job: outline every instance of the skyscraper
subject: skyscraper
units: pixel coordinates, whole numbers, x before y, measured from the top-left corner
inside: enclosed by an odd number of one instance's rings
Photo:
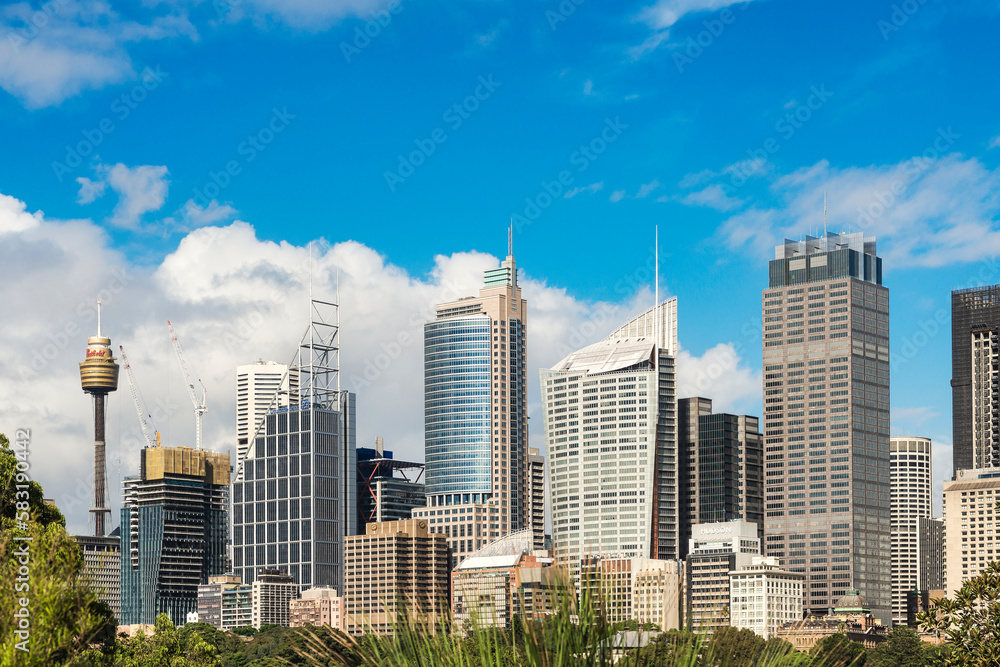
[[[764,514],[763,438],[759,428],[759,419],[753,416],[712,413],[711,399],[696,397],[678,400],[682,556],[686,554],[692,526],[696,524],[742,519],[757,524],[760,538],[763,544]]]
[[[426,507],[426,497],[423,483],[418,481],[423,476],[425,465],[421,463],[395,459],[392,451],[385,450],[382,437],[376,437],[375,448],[357,448],[357,477],[358,517],[355,534],[364,534],[367,523],[411,519],[414,507]]]
[[[1000,467],[1000,429],[994,421],[1000,410],[1000,391],[995,384],[1000,373],[996,368],[1000,355],[1000,285],[952,291],[952,362],[953,416],[953,468],[955,475],[961,470]]]
[[[931,454],[932,444],[929,438],[899,436],[890,438],[891,563],[893,624],[905,624],[907,620],[907,592],[919,588],[919,519],[932,517],[931,492],[932,477]]]
[[[539,448],[528,448],[528,485],[526,493],[528,522],[526,526],[532,529],[534,550],[544,550],[545,526],[545,496],[544,481],[545,477],[544,468],[545,458],[539,452]]]
[[[312,318],[287,375],[298,378],[298,401],[283,407],[280,396],[275,394],[237,472],[233,486],[233,567],[244,583],[253,584],[261,568],[286,570],[300,588],[326,586],[341,589],[343,573],[343,546],[345,537],[354,533],[357,516],[355,394],[339,389],[339,309],[337,304],[312,299]]]
[[[526,301],[522,299],[513,255],[511,250],[498,269],[485,271],[485,285],[477,296],[437,305],[435,320],[424,325],[425,385],[425,483],[428,510],[413,515],[448,514],[460,525],[444,526],[456,564],[481,544],[527,526],[528,504],[524,495],[527,482],[526,337]]]
[[[1000,535],[992,530],[995,517],[1000,516],[1000,510],[996,509],[1000,499],[1000,469],[960,470],[955,472],[956,479],[943,483],[943,494],[946,596],[953,597],[965,582],[979,575],[1000,553]]]
[[[769,265],[769,288],[763,292],[764,340],[763,344],[766,501],[765,533],[767,555],[777,557],[789,570],[808,573],[804,610],[826,614],[853,583],[869,599],[874,614],[888,625],[891,616],[890,563],[889,434],[889,324],[888,291],[882,284],[882,261],[876,254],[876,242],[861,235],[828,233],[825,237],[783,242]]]
[[[251,364],[237,366],[237,439],[238,461],[245,457],[251,439],[269,409],[286,406],[297,402],[298,382],[298,373],[289,372],[289,366],[272,361],[265,361],[261,359]]]
[[[121,624],[152,624],[159,613],[166,613],[176,625],[184,624],[188,613],[198,610],[198,586],[228,571],[229,488],[231,468],[229,455],[183,447],[174,448],[157,446],[143,448],[140,453],[140,476],[125,478],[123,505],[121,511]]]
[[[671,298],[635,317],[605,339],[567,356],[552,368],[540,370],[546,450],[549,460],[549,482],[554,550],[556,559],[576,570],[584,556],[607,555],[649,557],[664,560],[680,558],[679,532],[676,376],[675,372],[677,299]]]

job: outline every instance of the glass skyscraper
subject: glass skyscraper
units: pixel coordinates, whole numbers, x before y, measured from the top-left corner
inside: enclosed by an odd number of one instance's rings
[[[174,448],[157,446],[141,449],[140,476],[125,478],[123,505],[121,511],[121,612],[119,618],[121,624],[153,624],[159,613],[167,613],[176,626],[185,623],[187,614],[198,609],[198,585],[208,583],[209,577],[225,574],[229,567],[227,546],[229,534],[228,508],[231,467],[229,455],[182,447]]]
[[[446,534],[455,564],[489,541],[530,526],[530,507],[525,494],[529,475],[526,397],[526,302],[521,296],[514,257],[510,252],[499,268],[485,271],[485,285],[476,296],[437,305],[436,319],[424,325],[425,382],[425,486],[428,508],[414,510],[414,517],[429,518],[429,530]]]
[[[961,470],[1000,467],[1000,285],[995,285],[952,291],[952,369],[953,415],[953,468],[955,475]]]
[[[853,584],[871,603],[873,614],[887,624],[891,623],[890,552],[889,343],[889,295],[882,283],[882,264],[873,239],[854,234],[829,234],[781,244],[769,266],[769,288],[763,292],[763,328],[765,464],[765,531],[767,556],[778,557],[788,570],[805,573],[804,610],[826,614]]]

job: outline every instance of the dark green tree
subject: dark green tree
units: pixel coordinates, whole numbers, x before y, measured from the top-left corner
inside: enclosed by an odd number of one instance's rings
[[[922,667],[926,665],[925,646],[916,631],[909,627],[900,625],[893,628],[887,639],[868,652],[866,667]]]
[[[863,645],[851,640],[842,632],[838,632],[821,640],[815,645],[810,653],[813,667],[860,667],[865,664],[866,652]]]
[[[946,639],[950,650],[947,654],[936,653],[932,655],[932,664],[961,666],[1000,665],[1000,562],[991,562],[975,577],[967,581],[955,594],[954,599],[944,598],[932,600],[930,609],[917,615],[918,621],[924,630],[941,633]]]

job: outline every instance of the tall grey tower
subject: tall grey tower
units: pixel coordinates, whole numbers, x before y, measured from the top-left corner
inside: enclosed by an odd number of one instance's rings
[[[870,602],[874,614],[888,624],[891,619],[890,559],[889,332],[888,290],[882,286],[882,261],[876,254],[876,241],[861,234],[827,234],[823,237],[782,243],[769,264],[769,288],[763,292],[764,341],[765,517],[766,553],[782,560],[789,570],[807,573],[803,609],[826,614],[849,587],[857,587]]]
[[[959,470],[1000,467],[1000,429],[994,422],[995,410],[1000,410],[1000,391],[994,383],[1000,378],[997,363],[1000,359],[1000,285],[952,291],[952,371],[953,409],[953,468],[956,480]]]

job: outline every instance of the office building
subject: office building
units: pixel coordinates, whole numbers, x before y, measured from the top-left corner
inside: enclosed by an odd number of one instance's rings
[[[558,573],[552,569],[553,559],[533,553],[533,532],[527,528],[490,544],[469,556],[451,574],[452,607],[454,622],[460,627],[470,621],[481,627],[497,627],[510,628],[513,615],[528,620],[540,619],[557,610],[559,602],[557,598],[560,592]]]
[[[357,448],[357,481],[358,515],[356,533],[364,533],[367,523],[374,522],[405,520],[411,518],[413,509],[427,506],[424,485],[421,481],[425,464],[395,459],[392,451],[385,450],[382,437],[376,437],[375,448]]]
[[[120,592],[121,570],[121,538],[117,527],[108,537],[86,536],[74,536],[74,540],[81,546],[84,560],[83,574],[91,581],[91,588],[97,592],[98,599],[109,606],[117,619],[121,615]]]
[[[808,573],[804,610],[826,614],[852,583],[869,599],[873,614],[888,626],[891,619],[890,550],[889,397],[889,295],[882,283],[882,263],[876,252],[876,241],[860,233],[827,235],[782,243],[769,265],[769,287],[763,293],[764,342],[765,517],[766,553],[779,559],[791,571]]]
[[[1000,373],[997,369],[1000,326],[1000,285],[995,285],[952,291],[952,374],[953,422],[953,470],[982,469],[1000,466],[1000,429],[994,420],[1000,413],[1000,391],[996,382]]]
[[[538,448],[529,447],[527,461],[528,468],[526,497],[528,522],[525,527],[530,527],[533,533],[533,545],[535,550],[543,550],[545,534],[545,492],[544,483],[545,479],[544,458],[539,452]]]
[[[263,418],[270,411],[298,402],[298,374],[286,364],[260,359],[251,364],[237,366],[237,437],[238,461],[244,458]]]
[[[344,598],[338,595],[336,589],[322,587],[304,590],[300,599],[291,600],[289,607],[289,617],[290,627],[299,627],[310,625],[319,627],[327,626],[335,630],[344,631]]]
[[[671,560],[680,557],[679,535],[676,377],[675,373],[677,300],[673,297],[644,312],[601,341],[569,355],[552,368],[540,370],[554,549],[556,560],[576,570],[584,557],[601,555]]]
[[[124,479],[124,494],[121,512],[121,613],[119,620],[122,625],[155,623],[156,616],[165,612],[177,626],[184,623],[189,612],[197,611],[199,585],[229,570],[228,554],[229,500],[231,466],[229,455],[184,447],[155,446],[140,450],[140,475]]]
[[[730,624],[730,572],[748,569],[753,563],[753,558],[761,556],[757,525],[742,520],[733,520],[726,522],[693,525],[685,568],[686,580],[686,607],[685,622],[688,629],[708,635]]]
[[[260,569],[285,570],[301,589],[319,586],[341,587],[343,575],[343,546],[345,537],[354,533],[357,519],[357,492],[355,394],[339,389],[339,310],[336,304],[312,300],[312,319],[288,372],[298,378],[298,403],[269,409],[236,471],[233,492],[233,572],[252,585]]]
[[[663,630],[680,629],[683,610],[683,566],[681,561],[668,561],[639,557],[587,556],[582,559],[580,566],[580,586],[582,595],[598,604],[607,622],[614,623],[634,620],[640,623],[655,623]]]
[[[289,626],[289,616],[290,602],[299,596],[299,584],[284,570],[278,569],[260,568],[251,586],[251,623],[254,628],[259,629],[265,625]]]
[[[346,539],[345,558],[345,628],[351,634],[392,634],[394,622],[409,618],[433,623],[445,613],[450,602],[449,587],[449,560],[447,539],[442,533],[429,531],[427,521],[422,519],[367,524],[365,535],[350,536]]]
[[[763,439],[757,417],[712,412],[712,401],[705,397],[678,399],[678,445],[680,461],[682,556],[686,555],[687,543],[691,536],[691,526],[700,523],[724,522],[734,519],[742,519],[758,525],[759,536],[763,543],[764,510]]]
[[[894,625],[906,623],[908,592],[919,587],[919,519],[932,517],[931,493],[932,477],[931,440],[927,438],[900,436],[890,438],[891,566],[892,588],[892,621]]]
[[[940,518],[919,517],[917,530],[918,536],[918,587],[921,591],[936,590],[944,590],[946,583],[944,558],[945,550],[945,531],[944,520]]]
[[[222,630],[252,626],[252,608],[251,604],[252,586],[241,582],[240,578],[232,575],[224,575],[209,578],[209,582],[198,586],[198,622],[207,623]]]
[[[461,528],[452,524],[443,526],[456,564],[482,544],[525,527],[529,504],[526,499],[528,430],[526,403],[526,302],[522,297],[512,249],[499,268],[485,271],[485,285],[476,296],[436,305],[436,318],[424,325],[425,415],[425,485],[429,511],[416,517],[443,511],[462,518]]]
[[[1000,498],[1000,470],[989,468],[982,470],[956,470],[956,480],[944,482],[943,491],[945,562],[945,586],[947,597],[952,598],[965,582],[977,576],[992,561],[1000,560],[1000,534],[994,531],[994,517],[1000,515],[995,508]]]
[[[803,586],[805,575],[782,570],[776,558],[754,557],[750,565],[730,573],[730,622],[733,627],[750,630],[766,640],[776,635],[780,625],[802,620]]]

